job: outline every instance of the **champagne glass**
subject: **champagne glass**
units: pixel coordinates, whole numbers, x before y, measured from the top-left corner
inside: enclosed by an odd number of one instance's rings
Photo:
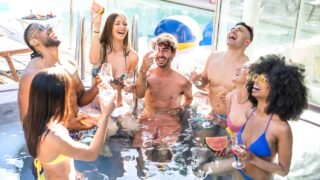
[[[101,67],[101,71],[103,79],[104,80],[106,80],[108,82],[113,79],[112,66],[111,64],[107,63],[103,63]]]
[[[235,155],[236,161],[233,162],[232,165],[234,168],[238,169],[242,169],[245,167],[245,163],[236,155],[240,153],[240,154],[245,153],[246,149],[246,146],[243,144],[239,144],[239,142],[237,136],[232,136],[231,139],[231,152]]]
[[[203,70],[203,65],[199,62],[194,62],[193,65],[192,69],[193,68],[192,72],[188,75],[189,77],[189,78],[193,76],[195,78],[194,80],[194,84],[197,86],[201,86],[202,84],[202,79],[201,74]]]
[[[124,78],[123,82],[125,93],[126,91],[126,96],[128,93],[129,92],[130,92],[132,87],[135,83],[134,74],[134,72],[128,72]]]
[[[212,108],[209,102],[208,97],[206,97],[201,99],[197,109],[197,112],[202,116],[200,117],[204,120],[203,121],[201,124],[202,127],[205,128],[209,128],[213,127],[213,122],[209,120],[208,119],[208,115],[211,113],[212,109]]]
[[[112,68],[111,64],[105,63],[103,63],[101,67],[101,72],[100,70],[102,82],[98,85],[99,91],[101,93],[106,90],[112,88],[110,84],[110,83],[112,80],[113,79]],[[105,93],[104,96],[106,95]]]

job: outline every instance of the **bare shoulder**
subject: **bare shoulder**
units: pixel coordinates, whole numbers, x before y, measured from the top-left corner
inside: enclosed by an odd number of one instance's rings
[[[68,131],[63,125],[59,124],[58,124],[53,127],[54,128],[49,128],[50,130],[48,134],[48,140],[63,141],[64,141],[69,138]]]
[[[218,61],[225,53],[223,52],[212,52],[209,56],[207,60],[207,65],[211,64]]]
[[[130,49],[129,53],[127,59],[128,57],[128,62],[130,65],[130,67],[136,67],[138,63],[138,59],[139,59],[137,52],[133,49]]]
[[[180,82],[182,85],[187,86],[192,85],[190,81],[184,76],[180,73],[176,71],[174,71],[174,75],[176,80],[178,81],[176,82]]]
[[[211,61],[215,59],[224,55],[226,53],[222,52],[213,52],[209,55],[208,60],[209,61],[210,60]]]
[[[135,50],[131,48],[128,54],[128,57],[131,59],[138,59],[138,55],[136,51]]]
[[[272,120],[270,123],[270,128],[274,130],[272,131],[277,134],[275,135],[282,136],[289,136],[287,135],[291,136],[292,133],[291,128],[287,120],[281,120],[279,116],[275,115],[273,115]]]

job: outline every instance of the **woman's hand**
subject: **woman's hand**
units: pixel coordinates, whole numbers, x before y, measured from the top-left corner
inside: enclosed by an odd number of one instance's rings
[[[104,7],[98,3],[94,0],[92,2],[92,3],[90,12],[92,24],[94,29],[94,31],[98,31],[98,33],[100,28],[102,16],[104,12]]]

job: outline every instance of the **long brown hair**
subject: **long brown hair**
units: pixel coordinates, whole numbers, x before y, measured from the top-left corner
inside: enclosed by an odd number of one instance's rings
[[[28,111],[23,124],[24,133],[27,145],[29,152],[33,157],[37,157],[37,150],[41,139],[43,135],[46,136],[48,132],[48,124],[55,120],[59,122],[67,123],[67,119],[71,110],[69,101],[71,82],[69,75],[65,71],[61,69],[55,68],[49,68],[51,69],[44,70],[40,72],[33,78],[30,89],[29,98],[29,102]]]
[[[109,54],[114,50],[112,42],[113,41],[113,37],[112,32],[113,26],[115,21],[118,16],[124,16],[127,20],[127,18],[124,14],[119,12],[116,12],[109,15],[106,21],[100,38],[101,49],[100,50],[99,62],[102,64],[104,61],[107,54],[107,49]],[[125,56],[129,54],[130,50],[129,35],[129,28],[128,31],[124,39],[123,44],[123,51],[125,55]]]

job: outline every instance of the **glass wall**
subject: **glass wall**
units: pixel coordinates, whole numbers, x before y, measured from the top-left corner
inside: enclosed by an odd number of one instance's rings
[[[320,30],[320,0],[285,0],[281,1],[277,0],[222,0],[221,13],[220,13],[218,50],[226,50],[226,37],[227,33],[234,24],[240,21],[248,22],[248,14],[249,16],[249,21],[254,28],[254,38],[253,42],[249,47],[246,52],[251,59],[256,59],[260,56],[270,53],[280,53],[295,62],[304,64],[306,68],[306,79],[309,90],[309,103],[320,107]],[[256,12],[244,10],[251,6],[253,5]]]

